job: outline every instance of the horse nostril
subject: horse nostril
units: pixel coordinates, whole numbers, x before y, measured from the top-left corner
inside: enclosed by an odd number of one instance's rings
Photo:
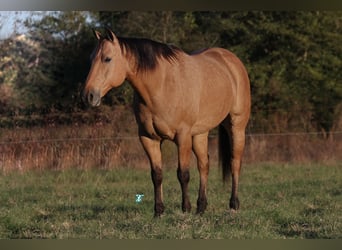
[[[93,93],[89,93],[88,98],[88,102],[91,103],[92,103],[92,102],[94,98],[94,97]]]

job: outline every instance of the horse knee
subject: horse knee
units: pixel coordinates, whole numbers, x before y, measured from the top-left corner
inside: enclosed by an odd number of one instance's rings
[[[178,180],[182,183],[180,184],[185,184],[189,182],[190,178],[190,174],[189,169],[182,170],[180,167],[177,170],[177,174]]]

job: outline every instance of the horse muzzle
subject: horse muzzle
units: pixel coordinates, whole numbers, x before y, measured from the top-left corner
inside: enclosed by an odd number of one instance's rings
[[[101,96],[99,92],[91,90],[89,91],[84,90],[82,94],[82,99],[84,103],[88,103],[90,105],[94,107],[99,106],[100,106],[101,102]]]

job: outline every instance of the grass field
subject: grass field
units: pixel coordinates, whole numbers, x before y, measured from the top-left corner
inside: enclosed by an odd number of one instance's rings
[[[62,171],[44,170],[40,171],[14,172],[0,174],[0,238],[52,238],[65,239],[74,238],[147,239],[202,239],[309,238],[342,238],[342,166],[266,164],[244,166],[240,184],[240,196],[241,208],[238,213],[232,213],[227,209],[228,197],[227,187],[223,187],[218,169],[213,167],[210,174],[208,196],[208,209],[203,216],[182,213],[180,207],[181,196],[175,168],[164,172],[164,196],[166,208],[165,215],[158,219],[153,219],[153,193],[149,170],[126,168],[107,170],[76,170],[70,169]],[[190,186],[191,198],[194,212],[197,197],[198,175],[196,169],[192,169]],[[141,203],[135,203],[137,193],[145,194]]]

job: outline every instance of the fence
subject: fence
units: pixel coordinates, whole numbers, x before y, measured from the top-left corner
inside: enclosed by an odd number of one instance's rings
[[[41,169],[56,169],[79,168],[85,169],[94,168],[100,168],[105,169],[121,167],[149,168],[147,158],[140,144],[138,136],[125,136],[121,135],[113,136],[105,136],[88,134],[87,137],[70,136],[55,138],[47,138],[43,134],[37,135],[36,131],[30,132],[24,131],[19,138],[11,135],[7,136],[6,140],[0,141],[0,169],[4,171],[16,170]],[[318,162],[331,163],[342,162],[342,131],[331,132],[330,138],[325,139],[322,133],[281,133],[259,134],[247,134],[246,141],[246,145],[243,162],[248,164],[264,162],[287,163],[307,163]],[[165,142],[162,147],[164,164],[165,168],[177,166],[177,151],[175,146],[170,142]],[[209,138],[209,153],[212,165],[217,165],[217,136],[212,134]],[[196,164],[193,159],[192,164]],[[34,139],[32,135],[37,136]]]

